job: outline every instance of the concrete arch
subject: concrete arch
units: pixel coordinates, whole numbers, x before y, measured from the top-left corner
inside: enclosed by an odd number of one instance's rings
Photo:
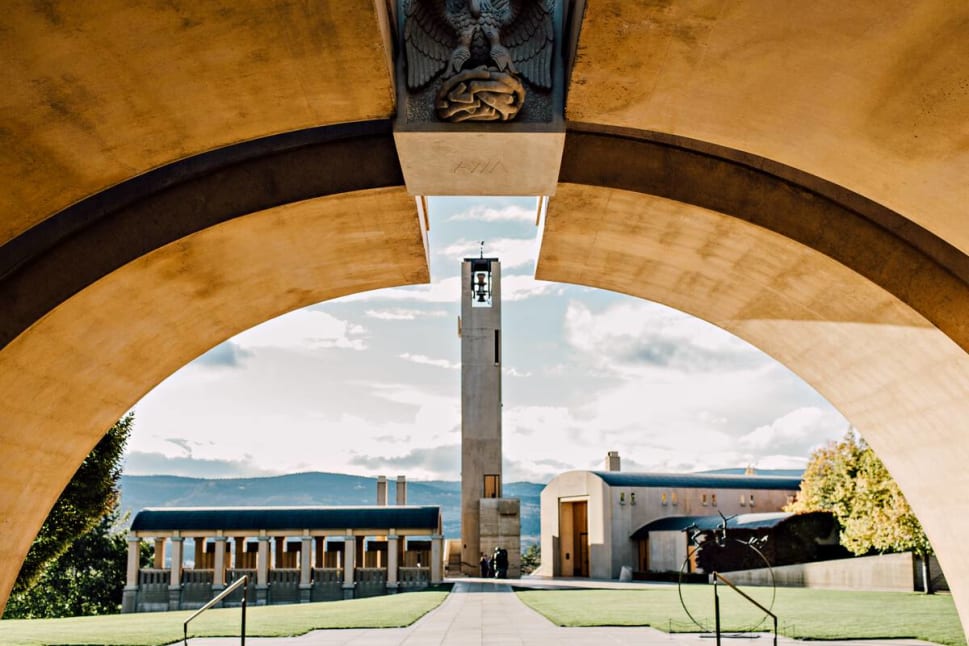
[[[208,349],[239,332],[287,311],[350,293],[429,281],[425,222],[404,189],[387,122],[318,129],[219,151],[210,159],[185,160],[94,197],[39,225],[51,230],[22,235],[2,251],[6,271],[0,278],[0,297],[5,305],[0,357],[0,487],[7,493],[0,501],[0,598],[4,603],[29,546],[54,501],[105,428],[164,378]]]
[[[969,291],[964,254],[880,206],[792,169],[702,142],[599,127],[569,133],[558,192],[547,214],[536,278],[608,289],[660,302],[713,322],[769,353],[814,386],[855,424],[888,466],[921,520],[949,577],[964,626],[969,624],[965,581],[969,568],[961,556],[962,526],[953,519],[969,512],[969,502],[954,494],[969,486],[969,445],[964,440],[969,412]]]
[[[726,327],[784,361],[838,405],[868,436],[922,516],[952,581],[964,626],[969,624],[969,574],[956,547],[965,478],[957,469],[969,459],[965,430],[967,324],[969,131],[966,125],[969,9],[941,0],[913,3],[802,3],[767,12],[758,1],[656,3],[590,0],[572,3],[579,38],[566,102],[570,129],[559,189],[548,218],[538,276],[599,286],[669,303]],[[0,105],[0,461],[0,605],[43,514],[100,431],[161,378],[232,333],[297,306],[356,291],[427,279],[423,228],[403,187],[387,121],[394,113],[390,21],[384,0],[308,4],[299,0],[146,4],[101,0],[87,3],[10,3],[0,30],[5,92]]]

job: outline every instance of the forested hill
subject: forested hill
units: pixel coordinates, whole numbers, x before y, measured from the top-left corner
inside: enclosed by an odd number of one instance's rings
[[[219,479],[192,478],[172,476],[121,476],[121,511],[134,513],[146,507],[232,506],[376,505],[376,479],[342,474],[313,472],[270,477]],[[460,536],[460,483],[445,481],[407,481],[407,504],[441,506],[445,535],[452,539]],[[527,542],[537,541],[540,531],[539,497],[544,484],[519,482],[505,484],[503,494],[509,498],[518,498],[521,502],[522,538]],[[396,478],[388,477],[388,499],[392,504],[396,499]]]

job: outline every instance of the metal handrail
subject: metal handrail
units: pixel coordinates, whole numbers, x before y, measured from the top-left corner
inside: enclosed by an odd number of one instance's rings
[[[718,580],[723,582],[749,602],[757,607],[768,615],[773,619],[773,646],[777,646],[777,630],[778,620],[776,615],[757,601],[741,590],[733,583],[719,573],[719,572],[713,571],[713,575],[715,606],[716,636],[717,646],[720,646],[721,640],[719,598],[717,584]]]
[[[246,628],[246,616],[248,585],[248,575],[243,575],[215,597],[200,608],[187,619],[183,622],[184,640],[184,645],[188,646],[188,627],[189,623],[204,612],[212,607],[240,587],[244,588],[241,603],[241,638],[240,642],[241,646],[245,646]]]

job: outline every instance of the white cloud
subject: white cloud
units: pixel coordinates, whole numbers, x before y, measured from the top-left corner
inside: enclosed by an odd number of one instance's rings
[[[773,362],[760,351],[722,329],[676,310],[645,301],[624,302],[610,307],[601,312],[593,312],[584,302],[570,301],[565,314],[565,339],[568,344],[591,359],[600,367],[606,367],[618,374],[641,374],[660,371],[675,373],[690,372],[721,373],[767,366]]]
[[[301,309],[276,318],[243,332],[232,339],[233,344],[244,350],[250,350],[258,348],[272,348],[292,350],[311,350],[333,348],[360,350],[365,349],[367,332],[363,326],[340,319],[326,312],[310,309]]]
[[[346,303],[365,301],[389,301],[457,304],[460,299],[460,276],[452,276],[431,283],[427,285],[418,285],[386,289],[349,295],[341,298],[339,302]]]
[[[397,356],[403,359],[414,363],[450,369],[459,369],[461,364],[444,359],[434,359],[421,354],[404,353]]]
[[[537,257],[538,248],[536,238],[501,238],[494,240],[485,240],[484,257],[499,258],[503,269],[519,267],[533,263]],[[440,253],[457,267],[464,258],[477,258],[480,253],[480,242],[462,239],[444,248]]]
[[[564,290],[564,286],[557,283],[536,280],[532,277],[525,275],[507,275],[502,277],[501,283],[502,301],[504,303],[523,301],[533,297],[554,294],[561,294]]]
[[[474,220],[488,222],[501,222],[518,221],[535,222],[537,215],[537,201],[531,208],[519,205],[509,205],[498,208],[481,205],[474,205],[466,210],[451,216],[448,221]]]
[[[443,310],[426,310],[418,309],[392,308],[391,309],[375,310],[368,310],[364,313],[367,317],[382,320],[415,320],[423,318],[438,318],[446,316],[448,313]]]
[[[740,445],[753,452],[760,453],[768,450],[804,454],[829,440],[836,439],[844,435],[847,425],[844,419],[834,411],[813,407],[802,407],[792,411],[768,424],[760,426],[740,438]]]

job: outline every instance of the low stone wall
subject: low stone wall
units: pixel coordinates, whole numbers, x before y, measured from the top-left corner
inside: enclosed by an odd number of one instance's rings
[[[774,579],[778,587],[799,587],[833,589],[885,591],[903,591],[910,592],[916,589],[915,572],[916,564],[912,553],[900,553],[782,566],[773,568]],[[766,569],[723,572],[725,577],[737,584],[748,585],[769,585],[769,575]]]

